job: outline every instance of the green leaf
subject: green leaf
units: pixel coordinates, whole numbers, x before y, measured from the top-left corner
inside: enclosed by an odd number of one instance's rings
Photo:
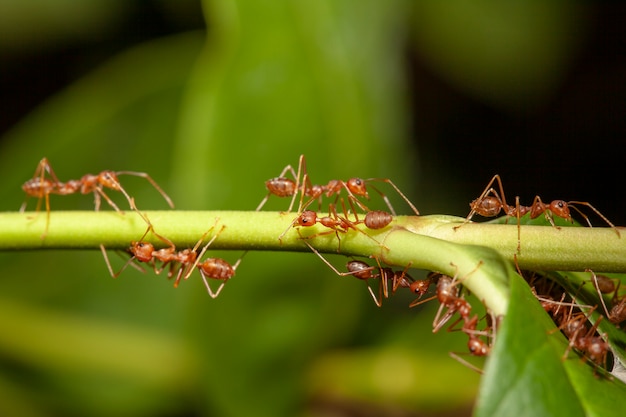
[[[530,291],[527,284],[519,277],[511,280],[511,300],[507,314],[497,335],[497,340],[487,364],[475,412],[477,417],[498,415],[515,416],[552,416],[556,415],[579,416],[621,416],[626,405],[626,385],[576,358],[571,354],[566,360],[562,358],[568,344]]]

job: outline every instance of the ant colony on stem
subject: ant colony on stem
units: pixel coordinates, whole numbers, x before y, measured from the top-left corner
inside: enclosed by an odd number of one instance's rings
[[[259,204],[256,210],[261,210],[271,196],[292,198],[286,212],[291,213],[295,206],[297,211],[287,229],[278,238],[280,242],[294,227],[301,241],[340,277],[351,276],[367,284],[367,289],[376,306],[381,307],[384,300],[398,291],[409,291],[418,298],[409,305],[413,307],[431,300],[439,300],[440,307],[433,325],[435,332],[442,328],[457,312],[461,316],[448,329],[453,331],[458,323],[464,323],[459,330],[467,334],[469,354],[486,357],[495,338],[495,319],[489,316],[481,318],[477,315],[471,316],[471,306],[462,294],[461,287],[462,278],[453,278],[433,272],[424,279],[415,279],[408,273],[411,263],[400,269],[384,266],[381,259],[374,256],[374,266],[364,260],[348,259],[343,272],[329,261],[309,242],[314,238],[326,235],[335,235],[337,242],[337,252],[341,250],[342,239],[349,233],[360,233],[366,235],[384,250],[385,246],[368,232],[382,230],[392,225],[397,212],[387,196],[372,184],[376,182],[388,184],[407,204],[415,216],[419,216],[419,211],[391,180],[384,178],[361,179],[354,176],[346,181],[334,179],[323,185],[312,184],[306,168],[305,156],[301,155],[296,172],[292,165],[286,166],[278,176],[265,182],[268,193]],[[370,198],[368,187],[379,195],[387,210],[372,209],[368,207]],[[300,230],[321,224],[324,230],[305,235]],[[432,287],[436,287],[432,297],[423,298]],[[326,201],[328,215],[320,214]],[[475,369],[472,365],[455,355],[462,362]],[[315,203],[316,210],[310,208]],[[475,267],[480,268],[482,262]],[[483,320],[487,323],[481,326]]]
[[[385,265],[385,253],[389,250],[380,237],[400,226],[397,221],[397,214],[388,197],[377,186],[387,184],[407,205],[414,216],[421,215],[416,207],[389,178],[350,178],[346,180],[331,179],[323,185],[313,184],[307,171],[305,157],[301,154],[296,170],[289,164],[277,176],[264,182],[267,192],[256,208],[259,212],[272,197],[290,198],[290,203],[282,216],[290,216],[288,227],[276,238],[281,244],[288,234],[313,253],[338,276],[355,278],[364,282],[375,305],[382,308],[383,301],[399,292],[411,293],[414,299],[407,307],[413,308],[431,301],[439,304],[432,325],[434,333],[446,327],[447,331],[459,331],[467,336],[467,354],[483,358],[491,352],[501,318],[486,309],[482,314],[472,308],[463,282],[481,268],[484,261],[480,259],[470,272],[461,273],[455,264],[446,265],[448,272],[457,271],[451,276],[435,271],[418,280],[409,274],[412,262],[398,268]],[[158,233],[146,214],[138,209],[133,198],[120,183],[118,176],[131,175],[143,178],[160,193],[170,207],[174,207],[172,200],[147,173],[131,171],[103,171],[96,175],[86,174],[78,180],[60,181],[47,159],[43,158],[39,163],[32,178],[21,186],[27,197],[19,210],[24,213],[29,197],[38,198],[36,213],[44,200],[46,209],[46,221],[42,239],[48,235],[50,220],[50,195],[94,194],[95,211],[99,211],[102,198],[118,213],[123,214],[105,190],[119,191],[126,199],[132,212],[141,217],[148,227],[136,241],[129,242],[126,251],[130,258],[115,272],[103,244],[100,248],[110,275],[116,279],[130,266],[144,272],[148,269],[158,275],[164,272],[175,288],[197,269],[210,297],[217,298],[226,284],[235,274],[245,253],[232,264],[220,257],[202,258],[227,228],[217,217],[191,248],[177,248],[173,241]],[[590,305],[581,305],[571,289],[569,293],[544,273],[535,271],[522,271],[517,267],[518,273],[525,278],[542,307],[555,323],[555,331],[560,331],[569,341],[562,360],[574,350],[594,366],[607,367],[611,351],[605,334],[599,332],[599,328],[609,324],[618,327],[626,320],[626,294],[620,294],[620,280],[587,270],[593,287],[592,295],[599,301]],[[501,179],[495,174],[478,198],[470,203],[470,211],[464,222],[454,226],[454,231],[470,222],[475,216],[492,217],[503,215],[517,220],[517,253],[521,246],[521,217],[528,215],[532,220],[542,215],[555,228],[554,216],[573,222],[570,209],[575,210],[591,228],[590,219],[578,208],[583,206],[591,210],[620,236],[619,230],[589,202],[555,200],[547,204],[537,195],[530,206],[521,205],[517,196],[513,206],[507,203]],[[341,244],[352,237],[365,236],[377,251],[367,260],[350,258],[341,269],[322,256],[316,239],[322,235],[336,241],[337,252],[341,251]],[[483,372],[456,353],[450,353],[453,357],[478,372]],[[384,210],[368,208],[377,201]],[[370,198],[369,190],[373,190],[379,197]]]

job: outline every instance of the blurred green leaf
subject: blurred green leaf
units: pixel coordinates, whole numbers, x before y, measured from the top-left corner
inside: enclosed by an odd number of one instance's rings
[[[506,108],[531,108],[548,99],[558,86],[560,78],[582,44],[589,25],[585,18],[586,6],[583,2],[553,1],[462,1],[435,1],[413,2],[411,27],[419,53],[428,66],[454,86],[484,101]]]

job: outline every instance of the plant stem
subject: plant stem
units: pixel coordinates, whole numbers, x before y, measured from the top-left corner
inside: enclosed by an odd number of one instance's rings
[[[149,218],[156,232],[170,240],[179,248],[193,246],[203,234],[213,228],[204,239],[208,240],[219,230],[219,238],[213,242],[211,249],[290,251],[310,251],[301,238],[315,236],[305,240],[322,253],[340,253],[351,256],[375,257],[386,264],[404,267],[409,264],[414,268],[438,271],[458,278],[496,314],[504,314],[508,303],[508,282],[516,257],[519,268],[541,270],[583,270],[587,268],[604,272],[626,272],[626,238],[621,238],[615,230],[607,228],[521,226],[521,252],[517,254],[517,226],[476,223],[463,224],[463,219],[449,216],[399,216],[386,228],[372,231],[359,224],[360,232],[352,230],[338,234],[340,241],[333,231],[320,225],[304,228],[291,228],[295,213],[227,211],[148,211],[143,214]],[[47,218],[45,213],[0,213],[0,250],[65,249],[98,249],[101,243],[108,249],[127,249],[131,241],[139,240],[147,230],[146,222],[135,212],[118,213],[113,211],[51,212],[47,236],[42,240]],[[166,247],[153,233],[148,233],[144,240]],[[287,231],[279,242],[278,236]]]

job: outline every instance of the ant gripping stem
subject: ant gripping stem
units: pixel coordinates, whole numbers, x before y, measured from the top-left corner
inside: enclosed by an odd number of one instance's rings
[[[389,298],[388,281],[392,282],[392,293],[395,293],[396,289],[400,287],[409,287],[414,280],[411,276],[407,274],[410,264],[401,272],[394,271],[390,268],[385,268],[381,266],[379,260],[376,258],[378,266],[371,266],[362,261],[355,260],[349,261],[346,266],[349,272],[341,272],[338,270],[311,245],[305,241],[304,242],[321,260],[339,276],[353,276],[358,279],[365,281],[372,279],[379,279],[378,297],[368,283],[368,290],[377,307],[382,307],[382,298]]]
[[[207,258],[202,262],[198,262],[202,257],[208,248],[219,235],[224,230],[225,226],[222,227],[207,243],[198,256],[192,268],[198,268],[208,293],[214,299],[219,296],[227,281],[233,277],[241,261],[247,252],[246,252],[232,265],[223,259],[219,258]],[[222,282],[218,288],[214,292],[211,288],[208,282],[208,279],[212,279],[221,280]],[[189,274],[184,278],[186,279]]]
[[[342,203],[344,216],[339,216],[333,203],[329,205],[329,212],[328,216],[319,217],[316,212],[310,210],[306,210],[293,220],[289,227],[277,238],[280,242],[284,236],[292,227],[311,227],[319,223],[330,230],[305,237],[301,235],[299,228],[297,229],[298,233],[302,239],[309,239],[333,233],[336,235],[338,242],[338,247],[337,251],[339,252],[341,248],[341,239],[338,232],[347,233],[350,229],[364,234],[378,244],[381,244],[377,240],[356,226],[360,221],[353,222],[347,219],[347,211],[342,199]],[[385,227],[392,219],[382,216],[378,217],[377,214],[385,212],[369,212],[374,214],[368,218],[366,214],[366,220],[370,225],[372,229]]]

